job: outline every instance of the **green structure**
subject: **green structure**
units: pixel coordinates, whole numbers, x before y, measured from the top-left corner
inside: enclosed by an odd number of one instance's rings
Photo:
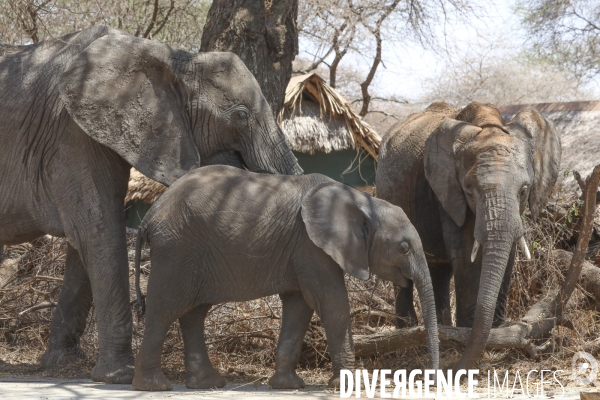
[[[364,152],[358,154],[353,148],[344,150],[332,151],[328,153],[318,151],[313,154],[305,153],[294,151],[296,158],[306,174],[313,173],[319,173],[341,182],[349,184],[355,187],[362,188],[369,186],[373,186],[375,181],[375,163],[374,159]]]
[[[279,118],[281,126],[301,166],[306,173],[321,173],[341,182],[360,188],[367,188],[372,186],[375,180],[376,160],[380,139],[376,132],[358,116],[346,101],[317,74],[308,74],[292,78],[287,88],[284,106]]]

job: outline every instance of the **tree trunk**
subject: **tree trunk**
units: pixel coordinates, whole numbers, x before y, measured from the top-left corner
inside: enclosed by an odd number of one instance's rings
[[[279,113],[283,105],[286,88],[292,73],[292,62],[298,52],[298,34],[296,25],[298,0],[214,0],[209,11],[201,42],[201,51],[228,51],[237,54],[256,78],[275,115]]]

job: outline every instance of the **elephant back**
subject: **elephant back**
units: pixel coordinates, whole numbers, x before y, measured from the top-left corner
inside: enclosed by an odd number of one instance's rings
[[[401,207],[409,216],[414,215],[414,195],[417,185],[423,174],[423,154],[426,140],[439,124],[447,117],[454,118],[460,110],[446,103],[436,102],[423,111],[418,113],[412,114],[392,126],[383,138],[380,149],[376,178],[376,185],[377,197],[381,198]]]
[[[440,123],[446,118],[454,118],[461,110],[446,103],[437,102],[432,104],[424,111],[410,115],[390,128],[381,143],[376,176],[376,191],[378,197],[402,208],[420,235],[426,252],[432,254],[445,247],[437,245],[439,241],[444,239],[440,235],[441,229],[431,229],[431,224],[439,224],[437,201],[426,179],[424,169],[424,150],[426,140]]]

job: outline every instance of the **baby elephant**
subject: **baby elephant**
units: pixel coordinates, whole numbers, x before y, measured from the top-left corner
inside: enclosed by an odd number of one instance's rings
[[[171,324],[178,318],[184,339],[187,387],[197,389],[225,386],[225,380],[211,364],[204,339],[204,320],[211,306],[219,303],[245,301],[279,293],[282,303],[282,326],[277,347],[275,373],[269,380],[270,387],[288,389],[304,387],[304,382],[295,372],[305,334],[314,310],[319,315],[325,330],[334,373],[329,386],[339,384],[339,369],[353,369],[355,361],[348,299],[343,272],[366,281],[371,274],[407,287],[407,279],[413,280],[421,299],[428,346],[434,370],[438,368],[439,355],[436,317],[432,285],[419,236],[401,208],[318,174],[295,176],[260,174],[225,166],[208,166],[191,171],[172,185],[151,208],[140,226],[136,248],[136,283],[139,297],[139,256],[144,241],[150,242],[152,265],[146,302],[147,314],[143,341],[135,362],[134,388],[140,390],[171,390],[171,384],[161,371],[161,356],[164,339]]]

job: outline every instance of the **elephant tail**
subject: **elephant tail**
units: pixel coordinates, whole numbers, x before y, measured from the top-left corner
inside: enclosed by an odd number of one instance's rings
[[[142,248],[145,242],[145,227],[141,226],[138,229],[135,251],[135,285],[137,301],[137,313],[139,317],[145,314],[145,298],[142,294],[140,286],[140,277],[141,271],[140,267],[141,255]]]

